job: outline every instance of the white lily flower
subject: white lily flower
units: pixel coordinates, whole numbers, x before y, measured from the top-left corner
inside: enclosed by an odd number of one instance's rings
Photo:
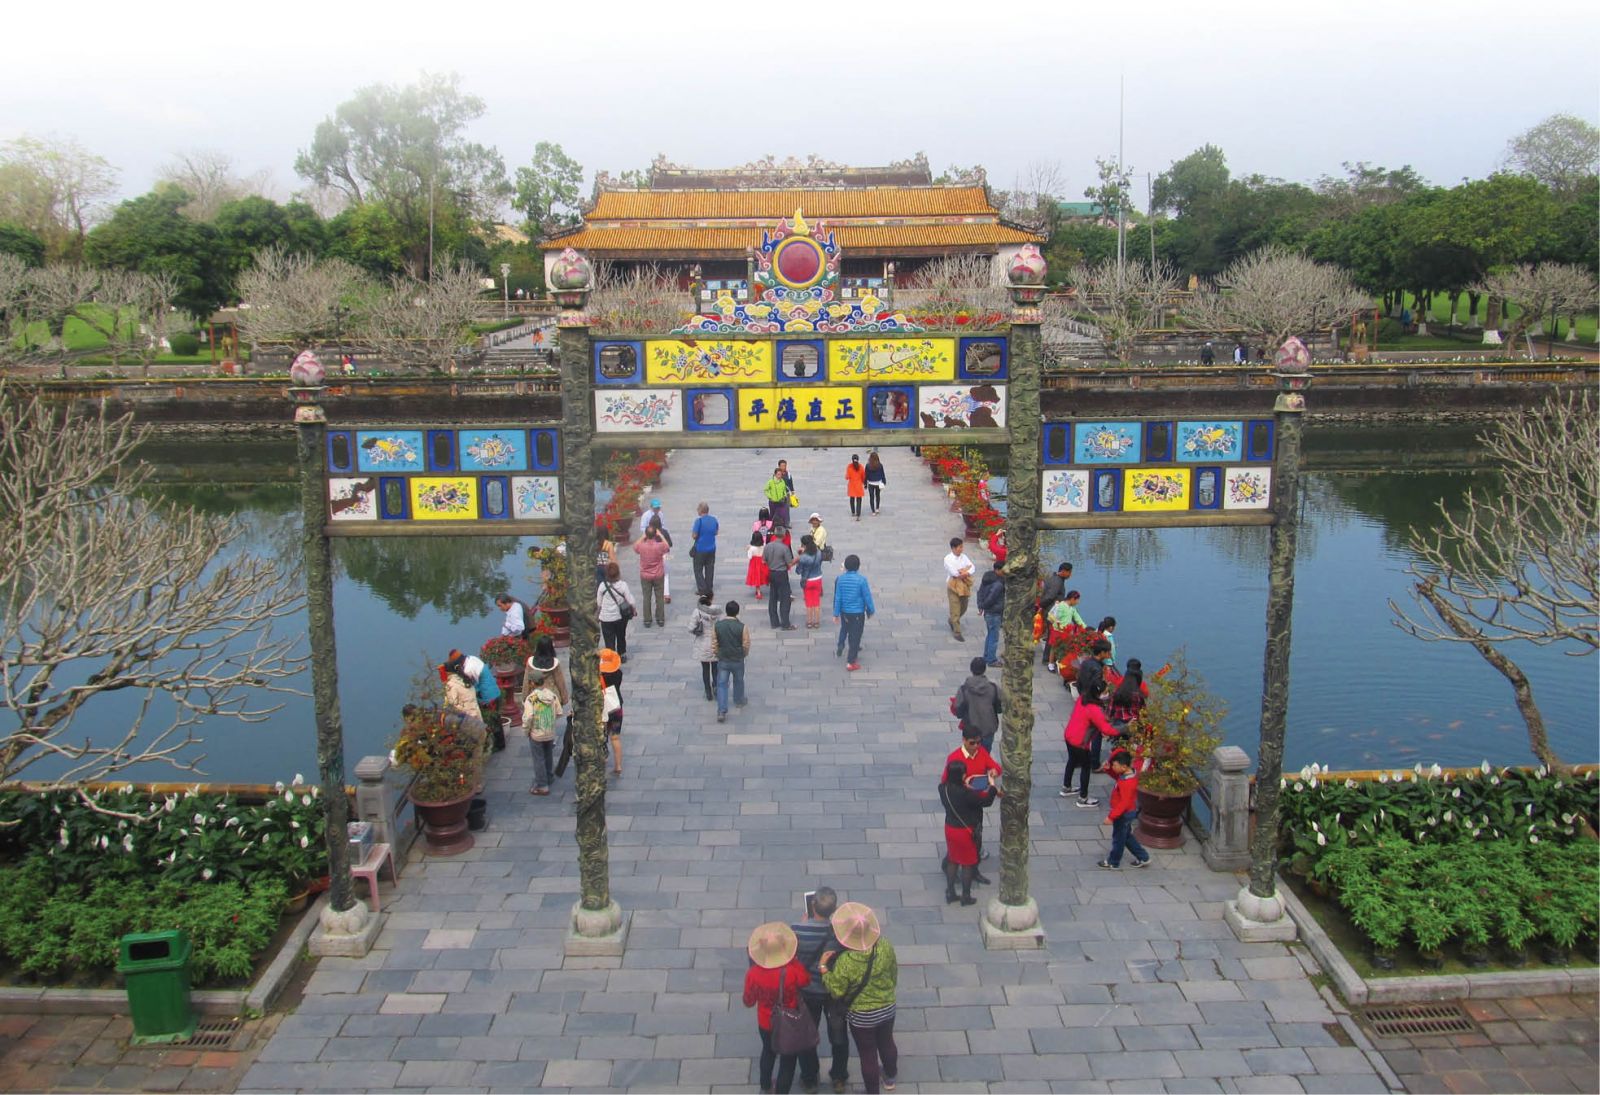
[[[1309,766],[1303,766],[1300,771],[1300,775],[1303,780],[1311,778],[1312,768]]]
[[[1439,764],[1435,763],[1430,767],[1430,774],[1431,778],[1438,778],[1443,775],[1443,769]]]
[[[1389,774],[1386,772],[1380,772],[1379,778],[1379,782],[1385,784],[1389,783]]]
[[[309,843],[309,837],[305,835],[302,835],[299,842],[301,848],[306,848]]]
[[[68,847],[70,843],[70,838],[67,826],[63,825],[59,831],[59,845],[62,847]]]
[[[1525,815],[1531,817],[1534,811],[1534,805],[1530,803],[1525,806]]]
[[[292,781],[292,785],[298,787],[304,783],[304,779],[302,773],[296,773]]]
[[[1325,835],[1319,832],[1317,835],[1317,842],[1319,846],[1325,846],[1327,843],[1327,839]]]
[[[1461,789],[1458,787],[1453,790],[1452,795],[1453,798],[1458,799],[1461,797]]]
[[[312,802],[312,797],[310,794],[306,794],[301,797],[302,805],[306,806],[310,806]]]
[[[279,780],[274,785],[276,793],[282,793],[285,789],[285,785],[283,781]]]
[[[284,801],[289,804],[293,804],[295,796],[293,790],[289,791],[286,791],[284,795]]]
[[[1490,774],[1491,770],[1490,764],[1485,758],[1480,765],[1481,770],[1484,775]]]
[[[202,879],[209,882],[214,876],[214,871],[210,868],[204,868],[201,873]]]
[[[1535,844],[1539,843],[1539,839],[1534,833],[1530,831],[1529,836],[1529,842]]]
[[[134,852],[134,841],[131,833],[125,835],[122,842],[123,847],[125,852],[130,853]]]
[[[1347,778],[1345,781],[1345,787],[1348,789],[1354,789],[1358,786],[1357,782],[1352,778]]]
[[[1443,819],[1445,822],[1449,822],[1453,820],[1453,811],[1447,810],[1443,815]]]

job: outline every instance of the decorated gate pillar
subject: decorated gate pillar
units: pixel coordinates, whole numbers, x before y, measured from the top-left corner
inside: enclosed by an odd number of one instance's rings
[[[578,955],[618,955],[624,951],[630,920],[610,894],[605,805],[606,783],[598,660],[599,622],[594,596],[569,597],[571,637],[569,672],[572,697],[576,795],[576,836],[580,876],[580,897],[574,907],[564,951]],[[568,247],[552,264],[549,283],[562,311],[558,319],[558,347],[563,399],[562,459],[566,471],[562,483],[568,557],[573,589],[597,555],[594,510],[594,471],[590,409],[592,401],[591,345],[584,307],[591,287],[592,271],[587,260]]]
[[[1046,265],[1036,246],[1027,245],[1013,258],[1008,271],[1015,303],[1010,330],[1010,402],[1006,534],[1005,595],[1002,627],[1006,654],[1003,679],[1006,702],[1003,717],[1002,756],[1004,796],[1001,800],[1001,875],[998,895],[988,903],[980,926],[985,945],[992,949],[1034,949],[1045,944],[1037,904],[1029,895],[1029,817],[1033,751],[1032,634],[1037,566],[1037,517],[1040,499],[1040,385],[1042,353],[1040,302],[1043,296]]]

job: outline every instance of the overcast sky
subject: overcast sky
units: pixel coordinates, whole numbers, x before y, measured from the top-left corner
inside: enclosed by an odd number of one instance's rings
[[[319,122],[363,84],[413,80],[421,70],[455,72],[489,107],[472,136],[499,148],[510,169],[527,161],[537,140],[557,141],[591,174],[646,166],[657,153],[696,167],[734,166],[770,153],[877,165],[925,151],[933,166],[983,164],[993,184],[1004,188],[1034,159],[1060,162],[1069,199],[1093,182],[1095,157],[1117,153],[1118,77],[1126,79],[1125,157],[1144,200],[1143,179],[1208,141],[1222,147],[1232,170],[1309,182],[1351,160],[1412,167],[1437,184],[1492,172],[1509,137],[1557,111],[1600,121],[1600,6],[1590,0],[1277,2],[969,2],[878,0],[832,3],[629,2],[428,4],[290,0],[241,3],[82,0],[72,6],[20,1],[8,6],[0,86],[0,140],[24,134],[73,137],[120,169],[124,196],[142,193],[170,155],[203,147],[227,152],[243,173],[267,168],[280,200],[301,185],[291,165]]]

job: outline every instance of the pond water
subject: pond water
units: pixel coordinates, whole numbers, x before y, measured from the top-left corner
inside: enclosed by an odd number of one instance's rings
[[[1493,472],[1312,470],[1307,476],[1298,558],[1287,767],[1316,762],[1338,767],[1409,767],[1416,762],[1528,764],[1532,759],[1509,686],[1469,647],[1412,640],[1392,625],[1388,601],[1407,602],[1407,530],[1435,524],[1437,500],[1456,505],[1465,489]],[[1268,531],[1264,527],[1049,533],[1042,557],[1073,560],[1086,618],[1116,615],[1118,658],[1139,657],[1152,670],[1180,646],[1230,707],[1227,739],[1253,753],[1258,721],[1265,608]],[[499,629],[492,596],[508,588],[529,595],[538,581],[524,557],[529,538],[348,538],[335,541],[335,605],[348,767],[362,756],[385,751],[410,678],[453,646],[467,649]],[[298,553],[299,539],[292,441],[164,441],[147,445],[146,456],[164,470],[158,494],[242,519],[247,547],[266,553]],[[270,781],[316,770],[310,701],[290,696],[282,709],[258,726],[217,723],[206,731],[205,777],[223,781]],[[1531,677],[1557,752],[1572,762],[1596,761],[1597,660],[1524,647],[1515,656]],[[1371,464],[1380,453],[1392,468],[1425,466],[1427,453],[1450,450],[1455,467],[1472,462],[1471,432],[1320,427],[1307,433],[1312,467],[1350,454],[1352,465]],[[134,778],[172,778],[154,767]]]

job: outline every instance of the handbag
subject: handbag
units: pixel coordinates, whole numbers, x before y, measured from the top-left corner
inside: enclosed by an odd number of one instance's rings
[[[636,616],[636,611],[631,602],[619,599],[610,583],[604,583],[607,592],[619,610],[619,619],[623,622],[631,621]]]
[[[832,562],[834,559],[834,550],[831,544],[825,544],[821,550],[821,559],[825,562]]]
[[[771,1028],[774,1046],[780,1055],[794,1055],[814,1049],[819,1045],[819,1031],[809,1009],[798,999],[794,1008],[784,1006],[785,969],[780,975],[777,999],[772,1009]]]
[[[788,496],[788,503],[790,507],[798,507],[800,504],[800,498],[796,492],[790,492]]]
[[[616,685],[607,685],[603,693],[603,717],[608,718],[614,713],[620,711],[623,706]]]

